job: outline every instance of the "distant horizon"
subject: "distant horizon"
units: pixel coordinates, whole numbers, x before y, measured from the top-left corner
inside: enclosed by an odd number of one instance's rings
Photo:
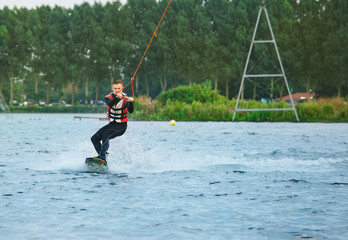
[[[19,8],[23,8],[34,9],[37,7],[44,5],[48,5],[52,7],[57,6],[68,8],[73,8],[75,4],[76,5],[80,5],[86,2],[90,3],[92,5],[96,2],[101,2],[99,3],[105,4],[108,2],[114,2],[114,0],[28,0],[2,0],[0,3],[0,9],[2,9],[6,6],[12,9],[15,7]],[[128,1],[126,0],[119,0],[123,5]]]

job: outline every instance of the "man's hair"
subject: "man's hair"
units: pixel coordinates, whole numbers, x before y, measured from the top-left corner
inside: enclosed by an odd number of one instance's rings
[[[112,84],[112,85],[116,84],[120,84],[123,85],[123,81],[118,79],[119,80],[114,80]]]

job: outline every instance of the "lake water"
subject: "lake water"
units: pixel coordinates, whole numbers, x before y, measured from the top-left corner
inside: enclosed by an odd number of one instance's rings
[[[130,121],[125,135],[110,142],[109,168],[106,173],[89,172],[84,165],[85,157],[96,155],[89,138],[107,122],[94,119],[73,120],[74,114],[0,114],[0,239],[210,239],[348,239],[348,124],[304,123],[193,122],[178,122],[174,127],[167,122],[144,122]],[[88,117],[102,115],[83,115]]]

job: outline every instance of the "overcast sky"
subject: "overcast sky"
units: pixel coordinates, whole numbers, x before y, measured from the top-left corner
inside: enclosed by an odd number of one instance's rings
[[[92,6],[95,2],[99,2],[103,4],[107,2],[114,2],[111,0],[0,0],[0,9],[3,9],[5,5],[12,9],[15,5],[19,8],[23,7],[30,8],[36,8],[37,6],[46,5],[53,7],[56,5],[61,6],[67,8],[73,8],[74,5],[80,5],[85,2],[89,2]],[[128,0],[120,0],[120,2],[124,5],[127,1]]]

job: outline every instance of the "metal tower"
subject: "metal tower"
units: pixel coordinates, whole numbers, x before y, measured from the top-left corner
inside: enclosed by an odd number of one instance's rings
[[[281,60],[278,50],[274,35],[272,29],[267,10],[263,1],[262,1],[259,12],[254,31],[249,51],[241,83],[236,104],[234,112],[232,121],[234,121],[237,112],[256,111],[294,111],[297,122],[299,120],[295,106],[293,100],[288,84],[287,80]],[[275,78],[273,77],[283,78],[285,82],[286,88],[289,94],[291,102],[291,107],[287,108],[273,108],[251,109],[238,109],[239,101],[243,90],[244,84],[245,79],[251,80],[253,78]],[[250,57],[254,44],[273,44],[275,49],[276,53],[280,66],[280,73],[262,74],[247,74],[247,71],[249,63]],[[255,40],[256,33],[259,26],[260,18],[263,11],[266,17],[268,27],[271,34],[271,40]]]

